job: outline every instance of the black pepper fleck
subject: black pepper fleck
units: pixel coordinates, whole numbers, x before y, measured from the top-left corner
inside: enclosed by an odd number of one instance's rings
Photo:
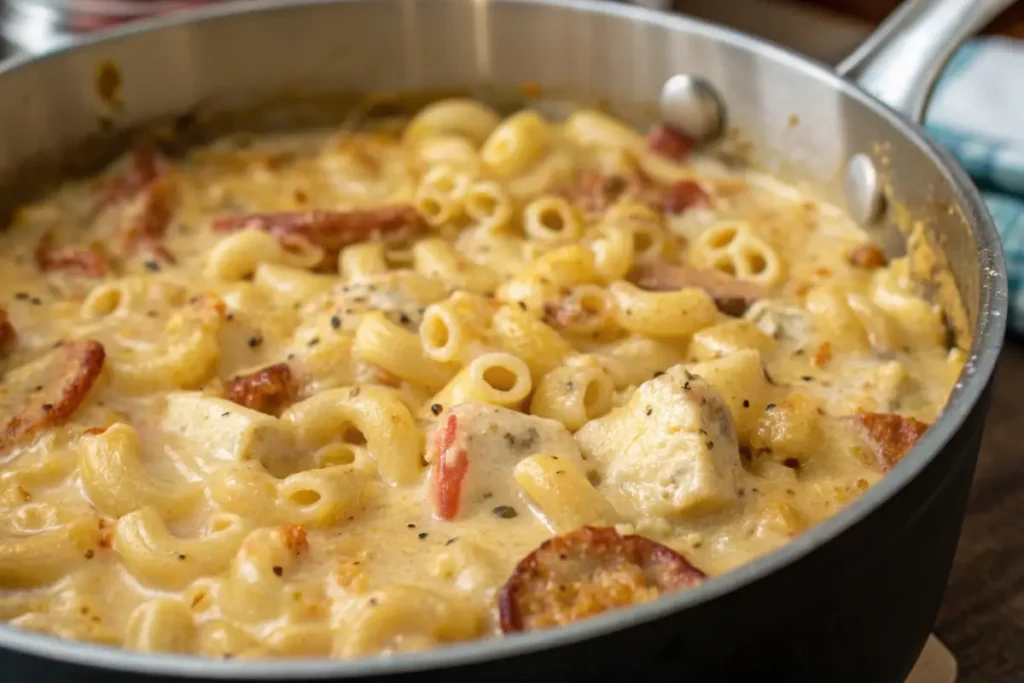
[[[230,411],[226,411],[222,413],[221,417],[226,417],[230,415]]]
[[[407,325],[411,323],[410,317],[405,313],[401,312],[399,316],[399,321],[401,325]]]
[[[426,532],[420,532],[417,536],[420,540],[424,540],[428,537],[428,533]]]
[[[152,272],[157,272],[161,270],[160,264],[155,261],[151,260],[147,260],[144,264],[145,270]]]
[[[283,574],[283,567],[279,566],[273,566],[272,570],[274,574],[278,577],[281,577]]]
[[[744,408],[748,408],[750,405],[750,404],[749,400],[744,400],[742,404]]]
[[[802,376],[801,379],[805,382],[810,382],[816,379],[812,376]]]
[[[517,303],[520,309],[524,311],[528,310],[527,309],[526,303],[522,301],[518,301]]]
[[[500,505],[492,508],[492,513],[496,516],[503,519],[509,519],[517,517],[518,513],[514,507],[506,505]]]
[[[230,312],[226,314],[226,320],[230,322],[231,321],[234,319],[234,315],[233,312]]]
[[[772,410],[776,407],[776,404],[772,403],[770,403],[765,406],[765,411],[768,412]]]
[[[662,376],[666,373],[665,372],[660,370],[655,372],[654,371],[653,378],[657,378]]]
[[[308,342],[307,346],[310,347],[315,347],[320,341],[319,337],[314,337]]]
[[[645,412],[646,417],[647,416],[651,416],[653,412],[653,409],[649,407],[648,407]]]
[[[430,406],[430,410],[432,414],[436,416],[440,414],[443,410],[443,405],[435,403]]]
[[[183,561],[184,560],[187,558],[186,554],[182,553],[179,553],[177,556],[178,559]]]
[[[407,526],[407,528],[412,529],[416,528],[416,524],[412,523],[408,523]]]
[[[88,560],[93,558],[96,552],[92,549],[87,549],[85,552],[84,557]]]
[[[332,328],[336,330],[340,328],[341,324],[341,318],[337,315],[331,316],[330,323]]]
[[[444,545],[449,546],[456,542],[458,539],[458,537],[454,537],[447,540]]]
[[[42,304],[42,300],[38,297],[32,297],[30,301],[31,304],[34,305],[38,306]]]
[[[28,293],[24,292],[17,292],[14,297],[18,300],[25,300],[29,299],[30,295]]]
[[[53,404],[49,403],[45,403],[41,406],[44,411],[49,411],[53,409]]]
[[[263,342],[263,338],[259,335],[256,335],[249,338],[248,344],[251,348],[255,348],[259,346]]]

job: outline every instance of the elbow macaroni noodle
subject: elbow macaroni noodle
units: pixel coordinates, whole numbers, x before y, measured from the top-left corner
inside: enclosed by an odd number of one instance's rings
[[[2,309],[17,335],[5,343],[0,444],[0,618],[22,628],[154,653],[236,657],[354,657],[421,649],[500,633],[495,596],[517,562],[548,537],[592,524],[652,536],[713,576],[770,551],[856,496],[882,474],[849,422],[857,411],[894,412],[926,422],[935,418],[958,374],[965,354],[947,348],[943,313],[921,296],[903,260],[858,267],[850,253],[868,237],[839,212],[761,175],[703,158],[672,160],[650,147],[643,134],[609,114],[584,108],[557,122],[527,108],[504,116],[481,102],[458,97],[429,104],[397,131],[394,118],[354,130],[228,138],[146,170],[138,154],[119,161],[100,182],[70,182],[20,214],[0,239]],[[150,174],[175,190],[163,225],[133,188]],[[672,187],[685,180],[711,193],[696,215],[673,207]],[[99,368],[72,354],[86,338],[103,345]],[[225,218],[252,213],[236,231]],[[823,208],[807,228],[808,206]]]

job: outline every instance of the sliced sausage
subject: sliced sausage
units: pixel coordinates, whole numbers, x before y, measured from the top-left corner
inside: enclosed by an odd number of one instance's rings
[[[749,306],[766,295],[764,291],[758,284],[739,280],[717,270],[699,269],[683,265],[659,262],[648,265],[641,265],[629,275],[629,279],[643,289],[655,291],[674,291],[689,287],[696,287],[702,289],[713,299],[720,310],[729,315],[738,316],[743,314]]]
[[[102,369],[105,356],[103,345],[93,340],[72,340],[65,343],[39,360],[8,374],[4,382],[5,399],[21,407],[8,422],[0,435],[0,451],[5,450],[44,429],[62,424],[70,418],[84,401]]]
[[[862,245],[853,251],[850,256],[850,263],[856,267],[868,270],[873,270],[883,267],[887,264],[887,260],[883,251],[879,248],[873,245]]]
[[[698,183],[688,180],[682,180],[666,188],[660,207],[665,213],[676,215],[681,214],[691,208],[710,206],[710,197]]]
[[[38,268],[43,272],[58,271],[65,271],[87,277],[104,277],[109,271],[109,266],[106,257],[98,245],[77,248],[71,247],[59,247],[55,246],[52,233],[48,232],[40,239],[35,251],[35,257]]]
[[[11,322],[5,309],[0,308],[0,352],[6,351],[17,339],[17,333],[15,328]]]
[[[173,177],[163,176],[149,184],[134,200],[134,204],[127,210],[121,229],[122,246],[128,252],[148,250],[158,255],[165,254],[166,250],[160,242],[168,227],[173,214],[176,189]]]
[[[902,460],[928,428],[929,425],[915,419],[894,414],[869,412],[857,412],[850,418],[861,436],[873,452],[878,466],[885,472]]]
[[[695,146],[694,140],[672,125],[663,122],[653,125],[647,137],[647,145],[649,150],[674,162],[680,162],[686,160],[691,154]]]
[[[621,535],[612,528],[584,527],[575,531],[549,539],[519,562],[498,596],[501,627],[507,633],[563,625],[613,609],[651,601],[666,593],[696,586],[706,576],[683,556],[668,547],[638,535]]]
[[[167,172],[168,166],[165,159],[152,147],[143,146],[136,148],[132,151],[126,167],[121,173],[110,178],[101,188],[100,199],[101,205],[134,198],[150,185]]]
[[[297,398],[299,388],[298,383],[294,377],[288,364],[280,363],[260,369],[250,374],[237,376],[228,383],[225,393],[225,398],[239,405],[270,415],[278,415]]]
[[[301,237],[310,243],[329,251],[337,251],[346,246],[374,238],[401,239],[423,228],[423,221],[413,207],[405,204],[376,209],[341,211],[327,211],[260,213],[221,217],[214,220],[212,229],[227,232],[250,228],[263,230],[285,243],[295,237]]]

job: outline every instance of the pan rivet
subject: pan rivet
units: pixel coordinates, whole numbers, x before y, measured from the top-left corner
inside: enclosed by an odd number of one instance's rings
[[[879,176],[874,163],[870,157],[864,154],[856,154],[850,160],[847,166],[845,182],[845,193],[849,212],[856,222],[862,225],[868,225],[880,218],[884,210],[884,197]]]
[[[699,142],[706,142],[718,136],[724,128],[725,114],[721,99],[712,86],[704,78],[680,73],[668,79],[662,87],[659,104],[662,119],[678,127],[690,137]]]

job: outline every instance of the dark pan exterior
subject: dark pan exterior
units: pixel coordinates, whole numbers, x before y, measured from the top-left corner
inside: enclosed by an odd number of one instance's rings
[[[988,404],[987,388],[1003,338],[1006,303],[1005,271],[996,233],[977,194],[963,174],[911,124],[823,68],[742,35],[686,19],[582,0],[301,0],[285,4],[228,6],[127,30],[54,54],[0,68],[4,126],[0,128],[0,182],[11,200],[42,175],[49,162],[91,137],[99,148],[124,131],[159,118],[190,113],[193,119],[296,92],[354,92],[538,84],[547,91],[599,97],[621,109],[653,101],[664,79],[680,70],[703,75],[721,91],[731,125],[741,128],[764,164],[835,194],[845,161],[854,153],[883,154],[890,204],[901,207],[886,224],[891,237],[921,221],[946,255],[965,309],[965,332],[972,344],[967,366],[948,407],[910,455],[883,480],[845,510],[772,554],[681,594],[551,631],[454,646],[420,654],[351,661],[214,661],[188,657],[147,656],[0,628],[0,664],[9,680],[97,682],[196,680],[334,680],[378,677],[452,681],[621,680],[897,682],[904,678],[919,654],[938,610],[954,554]],[[116,63],[124,77],[116,106],[95,94],[91,80],[99,64]]]

